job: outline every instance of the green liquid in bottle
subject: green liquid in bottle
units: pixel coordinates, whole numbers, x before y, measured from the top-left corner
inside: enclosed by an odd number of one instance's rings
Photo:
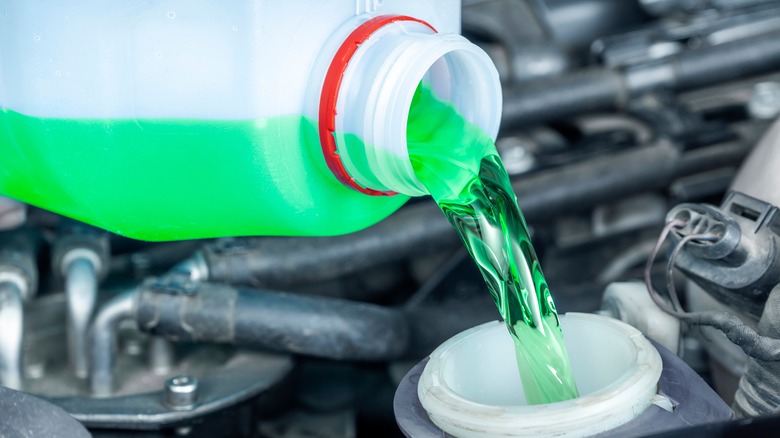
[[[571,399],[578,396],[554,303],[531,242],[527,228],[506,172],[489,135],[463,118],[450,106],[436,99],[426,87],[419,87],[410,110],[407,132],[408,149],[416,175],[425,186],[462,239],[481,272],[514,341],[518,367],[528,404],[543,404]]]
[[[388,216],[407,200],[407,196],[379,197],[364,195],[341,184],[327,169],[320,148],[316,122],[301,116],[283,116],[252,120],[40,118],[0,109],[0,194],[136,239],[159,241],[229,236],[277,235],[316,236],[344,234],[365,228]]]

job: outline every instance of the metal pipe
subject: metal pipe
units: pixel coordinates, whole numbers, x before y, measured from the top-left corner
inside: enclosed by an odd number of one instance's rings
[[[90,330],[90,363],[89,376],[92,395],[96,397],[107,397],[113,393],[113,368],[115,360],[117,331],[119,323],[124,320],[132,318],[135,312],[137,297],[137,290],[132,290],[120,294],[116,296],[102,306],[98,311]]]
[[[13,231],[0,233],[0,292],[0,385],[19,390],[22,386],[22,368],[21,363],[24,331],[23,322],[23,302],[30,299],[36,293],[38,275],[36,261],[38,238],[29,228],[23,228]]]
[[[173,344],[170,340],[162,337],[154,336],[150,341],[147,360],[149,368],[157,375],[165,375],[169,373],[175,362],[175,352]]]
[[[66,277],[65,288],[68,306],[67,330],[68,350],[68,355],[70,363],[77,377],[85,379],[88,375],[88,355],[87,342],[89,323],[94,309],[98,287],[97,273],[93,261],[83,257],[77,257],[66,266]]]
[[[208,265],[201,252],[198,252],[173,267],[169,272],[170,275],[180,275],[185,277],[194,282],[206,281],[209,277]]]
[[[26,205],[7,197],[0,196],[0,230],[8,230],[16,228],[26,222],[27,214]]]
[[[22,291],[14,281],[0,281],[0,386],[20,390],[22,386],[22,371],[21,362],[23,335],[23,306]]]

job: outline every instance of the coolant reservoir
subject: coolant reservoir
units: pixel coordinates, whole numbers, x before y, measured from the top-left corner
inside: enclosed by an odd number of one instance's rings
[[[87,0],[77,2],[5,0],[0,5],[0,194],[136,239],[165,240],[247,235],[334,235],[362,229],[388,216],[410,197],[426,193],[414,175],[406,150],[406,124],[413,95],[420,81],[429,86],[439,99],[451,102],[461,115],[495,138],[500,117],[500,87],[496,71],[486,54],[459,35],[460,2],[447,0],[272,1],[254,0],[219,2],[200,0],[173,1]]]
[[[404,378],[396,391],[394,406],[397,423],[407,437],[422,438],[449,437],[473,438],[504,437],[547,437],[552,438],[597,436],[601,438],[640,436],[696,425],[733,419],[733,412],[696,373],[674,354],[647,339],[636,329],[620,321],[600,315],[569,313],[561,316],[561,325],[580,397],[555,403],[532,405],[526,403],[509,334],[503,322],[486,323],[458,334],[441,345],[425,360],[413,368]]]

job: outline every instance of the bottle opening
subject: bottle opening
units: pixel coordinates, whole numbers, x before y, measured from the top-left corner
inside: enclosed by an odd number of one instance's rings
[[[434,28],[425,22],[408,16],[390,15],[371,18],[359,26],[349,35],[338,49],[326,74],[321,94],[319,110],[319,131],[321,144],[327,165],[339,181],[351,188],[369,195],[395,195],[396,192],[375,190],[360,184],[355,179],[346,168],[343,158],[346,154],[344,144],[340,149],[338,145],[340,134],[336,132],[337,118],[337,104],[345,74],[350,62],[355,55],[360,45],[366,42],[375,32],[388,24],[399,21],[407,21],[420,23],[435,32]],[[345,142],[345,138],[341,138],[341,143]]]
[[[467,124],[474,125],[495,140],[499,126],[501,110],[501,97],[497,74],[489,60],[476,46],[456,40],[453,45],[443,41],[441,45],[450,49],[431,64],[415,87],[409,91],[400,105],[406,108],[405,124],[401,130],[385,133],[387,140],[396,144],[386,146],[395,150],[400,159],[394,161],[397,167],[393,175],[388,175],[387,181],[394,178],[407,188],[397,189],[401,192],[417,195],[426,193],[410,166],[410,153],[413,141],[417,153],[422,148],[429,148],[433,154],[437,154],[450,148],[455,152],[460,144],[439,144],[443,141],[461,141],[450,134],[435,132],[440,129],[451,130],[453,125],[437,119],[448,112],[442,113],[442,106],[451,108],[455,117],[462,118]],[[383,146],[382,139],[378,137],[377,144]],[[409,193],[412,188],[422,193]],[[396,136],[394,132],[400,132],[402,136]],[[468,141],[466,136],[462,141]]]
[[[498,131],[501,113],[501,97],[497,74],[493,67],[492,61],[477,47],[467,42],[471,47],[467,50],[458,48],[446,53],[434,62],[424,74],[418,86],[427,87],[431,90],[436,98],[454,106],[458,113],[471,123],[480,127],[495,139]]]
[[[407,144],[407,127],[416,91],[420,86],[428,87],[436,98],[453,106],[462,117],[481,128],[494,138],[498,131],[501,109],[501,94],[498,74],[487,54],[461,36],[453,34],[444,35],[436,33],[428,23],[407,17],[382,16],[368,21],[358,28],[371,24],[373,30],[355,49],[344,66],[337,93],[332,96],[332,107],[323,98],[320,103],[320,137],[329,167],[343,184],[370,195],[391,195],[397,193],[412,196],[426,195],[427,191],[417,179],[409,159]],[[335,109],[332,120],[323,117],[323,109]],[[327,77],[322,96],[327,98],[326,89],[329,83]]]

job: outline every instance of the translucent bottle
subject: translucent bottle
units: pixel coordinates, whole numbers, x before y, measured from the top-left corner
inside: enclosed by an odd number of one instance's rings
[[[486,54],[459,35],[460,3],[448,0],[296,1],[247,0],[227,2],[201,0],[140,2],[136,0],[87,0],[78,2],[7,0],[0,7],[0,194],[131,237],[148,241],[248,235],[336,235],[371,226],[397,209],[410,197],[426,194],[411,168],[406,149],[406,123],[415,89],[423,81],[441,100],[450,101],[463,116],[495,137],[500,119],[501,95],[497,72]]]

